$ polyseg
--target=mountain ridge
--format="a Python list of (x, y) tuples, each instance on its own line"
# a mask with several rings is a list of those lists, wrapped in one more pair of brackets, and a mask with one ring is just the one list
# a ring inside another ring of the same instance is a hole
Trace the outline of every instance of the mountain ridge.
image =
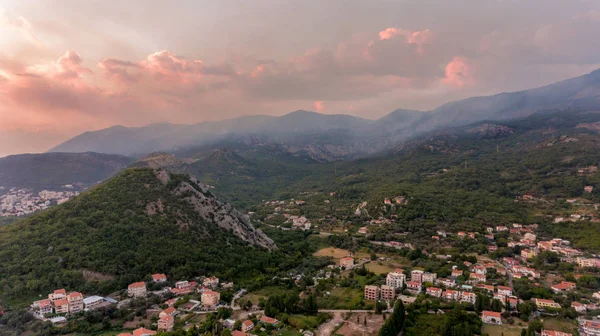
[(73, 152), (90, 151), (141, 156), (157, 151), (173, 152), (196, 146), (213, 146), (225, 142), (237, 141), (242, 142), (249, 137), (260, 137), (262, 143), (278, 144), (289, 147), (291, 152), (313, 152), (318, 149), (320, 160), (331, 161), (364, 157), (395, 146), (398, 142), (430, 131), (447, 127), (459, 126), (483, 120), (503, 120), (527, 116), (545, 110), (570, 108), (595, 109), (600, 108), (600, 69), (590, 73), (533, 89), (469, 98), (444, 104), (430, 111), (422, 111), (398, 109), (376, 120), (341, 114), (322, 114), (310, 111), (299, 110), (280, 116), (253, 115), (212, 122), (206, 122), (189, 125), (155, 124), (143, 127), (107, 129), (84, 133), (50, 150)]

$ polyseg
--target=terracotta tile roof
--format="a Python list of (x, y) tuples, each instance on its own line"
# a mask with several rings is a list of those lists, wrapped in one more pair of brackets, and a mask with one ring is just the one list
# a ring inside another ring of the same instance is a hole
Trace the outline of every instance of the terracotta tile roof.
[(131, 284), (127, 287), (130, 288), (139, 288), (144, 287), (146, 286), (144, 282), (136, 282)]

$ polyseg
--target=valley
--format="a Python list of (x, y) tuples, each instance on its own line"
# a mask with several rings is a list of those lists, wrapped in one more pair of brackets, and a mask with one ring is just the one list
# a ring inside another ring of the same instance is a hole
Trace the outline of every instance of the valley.
[[(0, 325), (47, 334), (107, 335), (161, 329), (173, 335), (193, 335), (211, 330), (237, 335), (241, 332), (259, 335), (361, 334), (382, 335), (392, 331), (393, 301), (403, 302), (407, 315), (402, 323), (404, 335), (439, 334), (532, 334), (543, 329), (571, 333), (594, 332), (600, 294), (600, 238), (598, 204), (600, 145), (596, 129), (588, 126), (600, 121), (600, 113), (567, 110), (541, 113), (514, 120), (483, 122), (436, 131), (399, 143), (391, 150), (355, 160), (320, 162), (308, 156), (291, 155), (277, 146), (251, 146), (235, 144), (224, 148), (200, 147), (179, 152), (151, 154), (69, 201), (0, 228), (0, 281), (2, 306), (7, 308)], [(39, 297), (60, 289), (82, 295), (83, 299), (108, 298), (105, 304), (83, 312), (57, 313), (56, 304), (41, 316)], [(149, 290), (141, 298), (128, 300), (126, 287), (139, 283)], [(199, 283), (215, 276), (228, 286), (207, 290)], [(219, 293), (218, 305), (205, 305), (204, 293)], [(163, 273), (168, 280), (156, 286), (150, 275)], [(33, 319), (18, 319), (34, 312)], [(163, 313), (174, 311), (172, 319)]]

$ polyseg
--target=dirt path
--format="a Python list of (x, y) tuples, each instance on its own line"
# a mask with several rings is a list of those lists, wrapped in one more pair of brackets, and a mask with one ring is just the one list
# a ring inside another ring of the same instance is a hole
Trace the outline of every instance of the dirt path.
[(337, 313), (333, 313), (333, 317), (331, 320), (320, 326), (316, 334), (318, 336), (330, 336), (332, 335), (334, 330), (339, 324), (343, 322), (342, 312), (335, 312)]

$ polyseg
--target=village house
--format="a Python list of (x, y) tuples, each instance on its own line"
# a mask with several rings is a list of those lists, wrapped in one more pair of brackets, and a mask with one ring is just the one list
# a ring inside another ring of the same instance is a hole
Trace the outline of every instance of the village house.
[(157, 332), (155, 331), (143, 328), (138, 328), (133, 331), (133, 336), (149, 336), (156, 335)]
[(421, 270), (415, 270), (411, 271), (411, 281), (420, 283), (423, 282), (423, 278), (422, 280), (423, 274), (424, 272)]
[(162, 311), (159, 315), (159, 317), (170, 316), (175, 316), (177, 314), (177, 310), (173, 307), (168, 307), (168, 308)]
[(364, 291), (364, 296), (365, 300), (378, 300), (379, 298), (379, 287), (371, 285), (367, 286), (365, 286)]
[(541, 308), (545, 308), (560, 309), (561, 307), (558, 303), (553, 300), (542, 299), (536, 298), (535, 300), (535, 304), (538, 309)]
[(501, 325), (502, 323), (501, 315), (499, 312), (487, 311), (484, 310), (482, 313), (482, 319), (483, 323)]
[(498, 247), (495, 245), (487, 245), (489, 246), (487, 248), (489, 252), (493, 252), (498, 250)]
[(67, 295), (67, 300), (69, 304), (69, 313), (73, 314), (76, 313), (83, 311), (84, 309), (83, 295), (81, 293), (77, 292), (72, 292)]
[(241, 331), (245, 333), (253, 329), (255, 325), (254, 324), (251, 320), (245, 320), (244, 322), (243, 320), (241, 327)]
[(158, 330), (166, 331), (170, 331), (173, 329), (174, 323), (174, 317), (169, 315), (168, 315), (161, 317), (158, 321)]
[(232, 331), (231, 335), (234, 336), (247, 336), (249, 335), (244, 332), (236, 330), (235, 330), (233, 331)]
[(54, 290), (54, 292), (48, 295), (48, 299), (52, 302), (53, 302), (56, 300), (66, 299), (66, 290), (64, 289), (56, 289), (58, 290)]
[(346, 269), (350, 268), (354, 266), (354, 258), (350, 257), (340, 258), (340, 266), (346, 268)]
[(465, 232), (461, 232), (463, 231), (457, 233), (458, 238), (462, 238), (461, 239), (465, 237), (466, 236)]
[(421, 283), (419, 282), (414, 281), (410, 281), (406, 283), (406, 287), (407, 291), (414, 295), (416, 295), (420, 293), (422, 288), (421, 287)]
[(493, 293), (494, 291), (494, 286), (490, 285), (483, 284), (479, 284), (475, 286), (478, 288), (484, 290), (490, 293)]
[(426, 288), (426, 294), (435, 297), (441, 297), (442, 293), (442, 289), (434, 287), (430, 287)]
[(219, 292), (211, 291), (205, 291), (205, 292), (201, 294), (201, 299), (202, 303), (204, 306), (211, 307), (217, 305), (220, 299), (220, 294)]
[(368, 232), (368, 228), (366, 227), (360, 227), (358, 231), (359, 234), (367, 234)]
[(584, 192), (588, 193), (592, 193), (593, 189), (594, 189), (593, 186), (585, 186), (584, 188)]
[(537, 252), (535, 250), (525, 249), (523, 250), (522, 250), (520, 254), (523, 259), (530, 259), (537, 256)]
[(571, 303), (571, 307), (578, 313), (585, 313), (587, 310), (586, 306), (579, 302), (575, 301)]
[(145, 297), (147, 292), (146, 285), (144, 282), (135, 282), (137, 283), (133, 283), (128, 286), (128, 295), (131, 297)]
[(487, 270), (485, 266), (481, 265), (475, 265), (472, 270), (474, 273), (479, 274), (485, 275), (487, 272)]
[(58, 314), (65, 314), (69, 313), (69, 304), (67, 299), (66, 298), (64, 299), (59, 299), (54, 301), (54, 305), (55, 313)]
[(498, 287), (497, 285), (497, 292), (502, 295), (509, 296), (511, 296), (513, 292), (511, 287), (507, 286), (503, 286), (499, 285)]
[(152, 274), (152, 281), (156, 283), (163, 283), (167, 281), (167, 278), (165, 274)]
[(520, 262), (516, 259), (509, 257), (504, 257), (503, 259), (503, 263), (509, 267), (512, 267), (520, 264)]
[(577, 264), (578, 266), (583, 268), (586, 267), (600, 267), (600, 259), (592, 258), (583, 258), (579, 257), (575, 260), (577, 260)]
[(276, 326), (279, 322), (277, 319), (269, 317), (265, 315), (264, 315), (260, 318), (259, 322), (265, 324), (273, 326)]
[(89, 296), (91, 297), (84, 298), (83, 301), (84, 306), (86, 311), (89, 310), (93, 310), (102, 306), (105, 302), (104, 298), (100, 296)]
[(573, 336), (571, 335), (573, 334), (564, 332), (551, 330), (542, 330), (541, 335), (542, 336)]
[(506, 226), (496, 226), (496, 231), (499, 232), (507, 231), (510, 229)]
[(456, 278), (463, 275), (463, 271), (458, 269), (455, 269), (451, 271), (451, 277)]
[(460, 301), (463, 302), (474, 304), (475, 304), (476, 300), (476, 294), (472, 292), (461, 292), (460, 297)]
[(486, 282), (486, 277), (484, 274), (470, 273), (469, 281), (472, 283), (482, 282)]
[(399, 273), (397, 269), (396, 272), (389, 272), (386, 278), (386, 285), (395, 288), (399, 288), (403, 287), (404, 283), (406, 282), (406, 278), (405, 273), (404, 275), (400, 269)]
[(441, 279), (437, 279), (436, 284), (439, 285), (450, 288), (452, 288), (456, 286), (456, 281), (452, 279), (444, 278), (439, 278)]
[(585, 320), (581, 323), (584, 334), (585, 335), (596, 336), (600, 335), (600, 321)]
[(551, 286), (551, 290), (555, 292), (555, 293), (566, 292), (572, 290), (576, 288), (576, 284), (572, 282), (565, 281), (561, 281), (559, 284), (553, 285)]
[(424, 282), (435, 283), (436, 277), (437, 279), (437, 274), (433, 273), (426, 272), (421, 274), (421, 282)]
[(445, 290), (442, 294), (442, 298), (448, 300), (457, 300), (459, 297), (459, 292), (454, 290)]
[(33, 306), (39, 309), (39, 313), (43, 316), (48, 314), (52, 314), (53, 310), (52, 303), (49, 299), (44, 299), (46, 300), (42, 300), (34, 302)]
[(209, 287), (214, 289), (218, 287), (219, 283), (219, 278), (212, 276), (213, 277), (205, 278), (203, 281), (203, 286)]

